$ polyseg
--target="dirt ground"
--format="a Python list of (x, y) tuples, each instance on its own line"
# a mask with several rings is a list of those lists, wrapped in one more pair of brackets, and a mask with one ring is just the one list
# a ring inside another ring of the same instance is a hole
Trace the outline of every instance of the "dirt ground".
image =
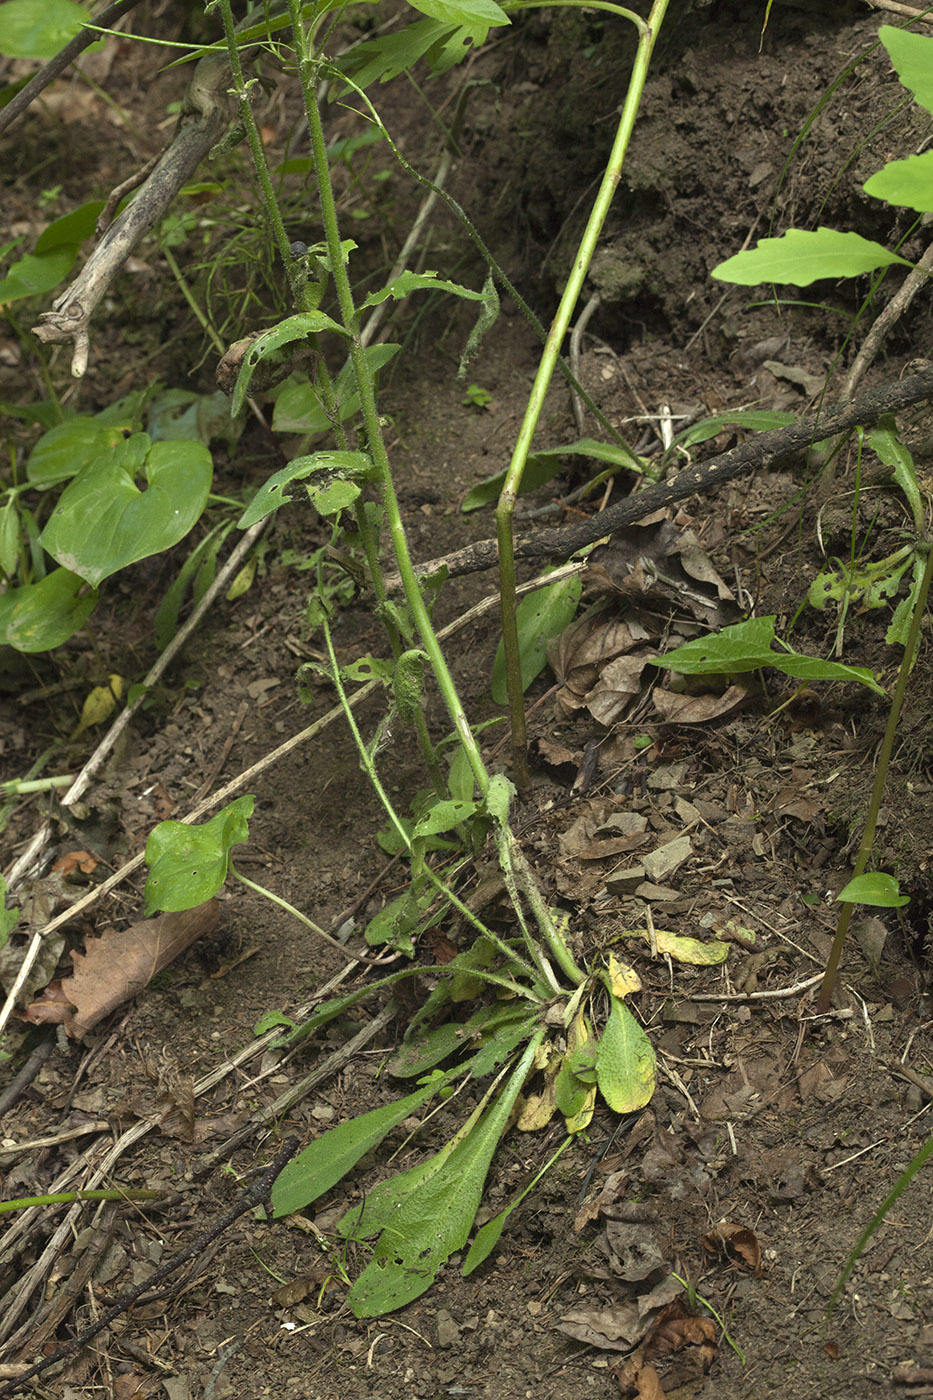
[[(136, 1304), (36, 1386), (47, 1396), (300, 1397), (304, 1400), (661, 1396), (625, 1374), (631, 1313), (674, 1273), (689, 1284), (651, 1344), (664, 1395), (732, 1400), (929, 1394), (933, 1381), (930, 1176), (922, 1171), (891, 1208), (827, 1319), (827, 1303), (858, 1236), (930, 1131), (931, 703), (933, 664), (927, 635), (911, 680), (872, 864), (897, 876), (910, 905), (857, 922), (830, 1016), (815, 1016), (815, 990), (863, 824), (888, 703), (856, 685), (818, 684), (802, 692), (771, 671), (730, 709), (698, 696), (689, 723), (670, 720), (646, 675), (619, 712), (561, 709), (550, 670), (528, 692), (535, 784), (520, 806), (517, 831), (549, 897), (570, 914), (575, 956), (590, 965), (648, 918), (656, 928), (731, 941), (721, 969), (633, 954), (644, 987), (633, 1003), (658, 1052), (658, 1088), (647, 1110), (621, 1120), (606, 1108), (514, 1213), (490, 1260), (466, 1279), (455, 1256), (426, 1295), (394, 1315), (358, 1322), (343, 1299), (366, 1258), (333, 1235), (336, 1219), (387, 1173), (438, 1149), (461, 1120), (458, 1100), (421, 1124), (408, 1122), (301, 1221), (267, 1223), (250, 1208), (207, 1244), (169, 1296)], [(772, 227), (831, 225), (890, 242), (909, 229), (860, 190), (870, 173), (928, 136), (881, 53), (848, 71), (792, 151), (814, 107), (875, 38), (880, 17), (859, 4), (775, 5), (761, 41), (762, 4), (675, 6), (657, 51), (623, 180), (587, 288), (603, 297), (581, 341), (580, 378), (611, 422), (654, 454), (664, 413), (677, 423), (740, 406), (807, 412), (828, 381), (831, 401), (865, 330), (846, 341), (864, 286), (818, 284), (778, 307), (710, 279), (709, 268)], [(405, 1001), (347, 1058), (327, 1061), (380, 1014), (379, 995), (289, 1052), (253, 1035), (265, 1012), (295, 1015), (346, 962), (250, 890), (225, 888), (218, 926), (80, 1041), (15, 1021), (5, 1079), (40, 1064), (2, 1118), (2, 1198), (80, 1187), (104, 1163), (107, 1180), (169, 1193), (156, 1202), (19, 1211), (0, 1237), (0, 1384), (79, 1333), (222, 1218), (293, 1134), (301, 1141), (394, 1095), (384, 1064), (405, 1031)], [(241, 772), (334, 706), (327, 684), (301, 700), (294, 672), (323, 646), (305, 619), (311, 582), (302, 564), (326, 536), (298, 506), (275, 517), (252, 588), (212, 610), (75, 813), (21, 799), (2, 837), (8, 866), (51, 810), (51, 859), (89, 850), (96, 880), (141, 848), (151, 827)], [(450, 188), (542, 319), (551, 315), (621, 102), (628, 49), (621, 22), (591, 10), (523, 14), (484, 51), (425, 90), (449, 114), (463, 83), (472, 82)], [(891, 609), (838, 612), (803, 606), (812, 579), (833, 555), (882, 559), (902, 544), (907, 520), (885, 470), (868, 455), (855, 508), (856, 449), (849, 444), (828, 474), (797, 460), (669, 512), (675, 533), (690, 529), (731, 597), (697, 584), (702, 601), (653, 592), (644, 605), (662, 633), (678, 618), (769, 616), (799, 650), (874, 668), (892, 686), (901, 652), (884, 641)], [(535, 334), (510, 298), (468, 373), (490, 402), (467, 403), (455, 373), (471, 317), (437, 298), (401, 313), (391, 332), (406, 348), (381, 386), (394, 468), (415, 559), (431, 558), (495, 533), (490, 512), (460, 513), (467, 488), (506, 465), (538, 359)], [(250, 782), (256, 805), (240, 867), (357, 949), (365, 922), (403, 886), (374, 838), (383, 818), (341, 721)], [(44, 224), (39, 191), (61, 185), (56, 213), (106, 191), (160, 143), (158, 127), (185, 82), (129, 42), (114, 41), (105, 85), (125, 120), (82, 83), (60, 82), (7, 141), (1, 238)], [(115, 579), (89, 630), (45, 657), (0, 656), (0, 767), (12, 778), (74, 729), (86, 689), (113, 671), (136, 682), (154, 662), (151, 611), (185, 558), (184, 545)], [(96, 333), (90, 370), (72, 402), (91, 413), (150, 377), (207, 392), (217, 361), (154, 244), (114, 294)], [(341, 208), (369, 267), (393, 261), (422, 195), (380, 154), (341, 186)], [(238, 252), (210, 293), (227, 341), (274, 320), (275, 272), (250, 280)], [(493, 1215), (536, 1175), (563, 1137), (557, 1121), (539, 1133), (510, 1132), (493, 1163), (484, 1212)], [(498, 714), (488, 689), (498, 630), (487, 612), (449, 643), (471, 722)], [(411, 161), (429, 172), (441, 145), (404, 78), (376, 92), (383, 118)], [(282, 464), (254, 424), (229, 458), (215, 452), (217, 494), (245, 497)], [(26, 317), (0, 333), (0, 399), (22, 404), (44, 396)], [(930, 301), (922, 295), (896, 327), (862, 387), (893, 380), (930, 342)], [(476, 286), (483, 277), (476, 254), (449, 211), (432, 218), (423, 264)], [(69, 929), (69, 948), (142, 916), (138, 875)], [(596, 503), (560, 501), (585, 477), (568, 457), (564, 476), (535, 493), (523, 531), (576, 518)], [(343, 602), (335, 626), (341, 660), (382, 649), (381, 628), (359, 598)], [(283, 152), (296, 112), (289, 82), (273, 79), (261, 110), (270, 150)], [(419, 782), (414, 749), (402, 735), (379, 755), (387, 785), (403, 807)], [(436, 618), (447, 624), (495, 589), (491, 574), (472, 574), (444, 587)], [(565, 388), (549, 394), (539, 437), (549, 447), (580, 437)], [(933, 439), (926, 405), (899, 420), (924, 480)], [(243, 163), (232, 167), (239, 239), (262, 229)], [(64, 896), (50, 875), (17, 895), (39, 925)], [(62, 748), (55, 771), (77, 771), (93, 747), (87, 734)], [(164, 33), (166, 6), (142, 5), (133, 28)], [(492, 766), (510, 764), (498, 727), (483, 734)], [(650, 857), (678, 839), (686, 858), (666, 869)], [(292, 1105), (278, 1101), (322, 1065), (322, 1076)], [(435, 736), (450, 727), (432, 694), (425, 710)], [(334, 135), (357, 132), (352, 114), (331, 108)], [(437, 947), (422, 946), (426, 987), (436, 978)], [(49, 369), (61, 392), (69, 385), (67, 356)], [(138, 1136), (112, 1164), (106, 1153), (134, 1127)], [(712, 455), (736, 440), (729, 429), (698, 451)], [(11, 442), (28, 450), (28, 429), (8, 419)], [(915, 259), (925, 246), (919, 227), (900, 250)], [(368, 733), (382, 713), (376, 701), (359, 713)]]

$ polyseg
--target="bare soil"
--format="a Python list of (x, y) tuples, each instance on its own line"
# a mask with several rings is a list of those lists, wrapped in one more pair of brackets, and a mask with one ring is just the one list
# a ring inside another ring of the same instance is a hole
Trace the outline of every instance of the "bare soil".
[[(338, 1215), (387, 1173), (435, 1151), (461, 1120), (460, 1101), (398, 1133), (300, 1222), (268, 1224), (248, 1210), (206, 1247), (172, 1296), (135, 1306), (40, 1383), (42, 1396), (301, 1397), (310, 1400), (660, 1396), (625, 1369), (624, 1317), (672, 1271), (689, 1281), (696, 1316), (719, 1325), (693, 1333), (675, 1309), (649, 1355), (668, 1397), (864, 1397), (903, 1389), (904, 1366), (933, 1367), (929, 1176), (922, 1172), (893, 1205), (827, 1319), (827, 1303), (857, 1237), (930, 1131), (931, 698), (933, 666), (927, 637), (910, 683), (873, 865), (897, 875), (911, 904), (863, 919), (850, 938), (832, 1014), (815, 1016), (815, 993), (865, 813), (888, 704), (859, 686), (817, 685), (800, 694), (775, 671), (734, 709), (699, 723), (670, 723), (655, 706), (647, 677), (632, 706), (611, 725), (557, 708), (549, 671), (528, 693), (536, 777), (517, 817), (522, 842), (549, 897), (570, 913), (574, 953), (589, 964), (643, 926), (734, 942), (723, 968), (691, 967), (633, 952), (644, 990), (632, 1000), (658, 1051), (659, 1085), (647, 1111), (622, 1121), (606, 1109), (515, 1212), (492, 1258), (466, 1280), (453, 1258), (428, 1294), (396, 1315), (359, 1322), (343, 1300), (365, 1259), (333, 1235)], [(830, 399), (863, 334), (844, 340), (865, 287), (818, 285), (792, 305), (770, 306), (708, 277), (711, 267), (773, 226), (830, 224), (889, 241), (906, 233), (897, 215), (863, 196), (861, 181), (926, 134), (881, 55), (857, 65), (829, 96), (794, 153), (795, 140), (836, 77), (874, 42), (879, 20), (855, 5), (776, 5), (761, 41), (762, 5), (677, 7), (659, 45), (626, 170), (589, 285), (603, 297), (583, 338), (579, 374), (604, 413), (635, 441), (672, 422), (743, 405), (807, 412), (830, 372)], [(164, 1203), (81, 1208), (65, 1237), (52, 1239), (64, 1207), (20, 1213), (0, 1241), (4, 1365), (36, 1361), (76, 1335), (223, 1215), (292, 1134), (301, 1141), (394, 1095), (384, 1064), (406, 1029), (406, 1002), (356, 1054), (263, 1126), (255, 1118), (378, 1015), (378, 996), (290, 1053), (269, 1048), (229, 1066), (267, 1011), (297, 1012), (343, 966), (340, 956), (251, 891), (224, 890), (219, 926), (80, 1042), (60, 1037), (2, 1122), (3, 1198), (82, 1184), (121, 1132), (148, 1124), (111, 1172), (120, 1186), (165, 1188)], [(326, 539), (322, 526), (297, 507), (276, 517), (252, 588), (215, 608), (76, 814), (53, 805), (54, 859), (84, 849), (98, 859), (94, 880), (141, 848), (154, 822), (186, 811), (205, 782), (216, 788), (333, 707), (326, 684), (300, 701), (294, 672), (322, 646), (304, 617), (312, 581), (296, 564)], [(532, 12), (426, 92), (448, 115), (463, 83), (474, 79), (450, 187), (525, 297), (548, 320), (612, 132), (630, 52), (619, 21), (593, 11)], [(856, 507), (856, 448), (848, 444), (827, 475), (800, 461), (681, 507), (672, 524), (693, 532), (741, 610), (774, 617), (798, 649), (873, 668), (892, 683), (901, 653), (884, 642), (891, 611), (820, 612), (800, 605), (825, 559), (857, 548), (879, 560), (901, 544), (908, 521), (886, 471), (866, 456)], [(466, 402), (456, 371), (471, 317), (440, 299), (403, 313), (392, 333), (406, 348), (382, 386), (397, 481), (416, 559), (430, 558), (494, 533), (489, 512), (459, 512), (467, 488), (506, 465), (537, 363), (535, 334), (509, 297), (468, 375), (492, 396), (485, 409)], [(249, 784), (257, 802), (240, 868), (349, 941), (404, 881), (373, 838), (383, 818), (341, 721)], [(156, 127), (185, 81), (176, 71), (152, 81), (149, 55), (118, 41), (104, 82), (127, 119), (120, 123), (82, 84), (59, 83), (8, 143), (1, 239), (42, 224), (38, 192), (60, 183), (62, 209), (105, 192), (160, 141)], [(112, 671), (136, 681), (154, 661), (150, 613), (184, 559), (183, 547), (116, 580), (89, 631), (48, 657), (0, 656), (0, 763), (11, 778), (74, 728), (86, 690)], [(148, 376), (208, 391), (216, 362), (154, 245), (114, 295), (76, 402), (92, 412)], [(392, 262), (422, 194), (378, 154), (379, 188), (347, 177), (341, 204), (367, 267)], [(559, 1123), (506, 1137), (489, 1177), (490, 1216), (531, 1180), (563, 1136)], [(450, 658), (473, 720), (497, 714), (488, 689), (498, 630), (489, 612), (450, 643)], [(383, 118), (411, 161), (429, 173), (441, 144), (404, 79), (376, 92)], [(0, 397), (14, 403), (43, 397), (27, 317), (0, 337)], [(257, 426), (217, 468), (218, 494), (247, 494), (281, 464)], [(455, 219), (443, 209), (432, 221), (423, 264), (475, 284), (481, 265)], [(248, 315), (233, 320), (239, 272), (227, 267), (216, 304), (229, 341), (274, 319), (275, 269), (253, 281)], [(929, 299), (918, 298), (865, 383), (894, 378), (930, 341)], [(360, 598), (341, 609), (335, 631), (342, 660), (382, 649), (380, 627)], [(141, 884), (127, 883), (72, 931), (71, 945), (140, 917)], [(403, 808), (419, 783), (415, 747), (402, 734), (380, 754), (387, 783)], [(559, 502), (584, 477), (570, 457), (564, 475), (531, 498), (546, 525), (596, 505)], [(436, 618), (447, 623), (495, 589), (492, 577), (474, 574), (444, 587)], [(270, 149), (281, 152), (295, 116), (291, 85), (281, 80), (264, 97)], [(627, 880), (624, 871), (677, 837), (689, 837), (689, 859), (665, 876)], [(578, 437), (567, 390), (553, 387), (541, 423), (547, 446)], [(900, 429), (926, 475), (932, 422), (927, 407), (905, 414)], [(43, 816), (34, 798), (15, 808), (3, 840), (12, 859)], [(620, 813), (645, 817), (642, 841), (608, 852), (606, 832)], [(244, 164), (233, 165), (234, 204), (262, 241)], [(8, 1079), (50, 1033), (20, 1026)], [(60, 771), (76, 771), (92, 747), (87, 735), (62, 751)], [(508, 754), (495, 727), (484, 735), (492, 764), (508, 772)], [(40, 924), (61, 892), (46, 878), (31, 917)], [(450, 727), (435, 695), (425, 709), (436, 737)], [(353, 115), (332, 107), (334, 136), (360, 130)], [(133, 23), (159, 33), (158, 6), (141, 7)], [(431, 985), (439, 947), (417, 948)], [(359, 713), (368, 733), (383, 712), (377, 700)], [(68, 360), (56, 357), (50, 372), (64, 390)], [(691, 610), (666, 600), (660, 625)], [(902, 246), (906, 257), (924, 249), (919, 229)], [(577, 778), (594, 747), (599, 765), (585, 782)], [(728, 430), (701, 452), (730, 445)]]

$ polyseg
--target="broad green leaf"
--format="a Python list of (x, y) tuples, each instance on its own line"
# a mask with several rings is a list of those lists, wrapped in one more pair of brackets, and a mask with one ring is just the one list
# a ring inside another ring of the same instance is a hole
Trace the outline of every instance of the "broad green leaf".
[(423, 1173), (419, 1184), (399, 1200), (388, 1227), (379, 1237), (372, 1260), (350, 1290), (347, 1298), (356, 1317), (377, 1317), (398, 1309), (427, 1291), (441, 1266), (465, 1244), (479, 1207), (490, 1162), (509, 1121), (512, 1108), (531, 1067), (544, 1032), (539, 1032), (527, 1047), (519, 1063), (495, 1100), (433, 1174)]
[(899, 438), (895, 421), (890, 416), (882, 419), (876, 427), (870, 430), (868, 435), (871, 446), (883, 464), (892, 468), (894, 480), (903, 493), (909, 505), (917, 532), (922, 532), (924, 527), (924, 510), (912, 454)]
[[(273, 429), (283, 433), (316, 433), (330, 431), (332, 426), (311, 384), (305, 381), (287, 382), (276, 397), (273, 413)], [(360, 403), (351, 362), (347, 361), (338, 375), (334, 387), (339, 420), (344, 421), (358, 412)], [(382, 344), (367, 347), (365, 353), (368, 369), (373, 375), (399, 351), (399, 345)]]
[(610, 994), (610, 1017), (599, 1041), (596, 1053), (596, 1073), (599, 1090), (610, 1108), (621, 1114), (635, 1111), (645, 1106), (650, 1100), (654, 1091), (656, 1064), (655, 1054), (649, 1038), (622, 1001)]
[(887, 201), (890, 205), (909, 208), (919, 212), (933, 211), (933, 150), (901, 160), (890, 162), (865, 182), (864, 187), (866, 193), (875, 198)]
[(853, 232), (841, 232), (822, 227), (815, 231), (791, 229), (780, 237), (760, 240), (755, 248), (738, 253), (713, 269), (711, 275), (720, 280), (746, 286), (755, 286), (766, 282), (789, 283), (803, 287), (821, 279), (858, 276), (878, 268), (894, 264), (912, 266), (906, 259)]
[(893, 876), (880, 872), (869, 872), (850, 880), (836, 897), (837, 901), (876, 907), (901, 907), (909, 903), (909, 897), (900, 895), (899, 883)]
[(909, 90), (920, 105), (933, 113), (933, 37), (912, 33), (905, 29), (884, 25), (879, 28), (878, 37), (886, 49), (902, 85)]
[(29, 297), (45, 296), (65, 279), (73, 266), (77, 256), (77, 248), (73, 244), (55, 248), (43, 256), (28, 253), (12, 264), (6, 277), (0, 280), (0, 306)]
[(16, 907), (6, 907), (7, 888), (4, 878), (0, 874), (0, 949), (7, 942), (9, 934), (14, 929), (20, 918), (20, 909)]
[[(212, 472), (211, 454), (202, 444), (183, 441), (152, 443), (146, 434), (136, 434), (85, 466), (65, 489), (41, 537), (41, 544), (58, 562), (95, 586), (107, 577), (137, 561), (170, 548), (186, 535), (203, 512), (210, 489)], [(145, 490), (136, 485), (136, 475), (145, 476)]]
[(34, 487), (43, 490), (74, 477), (83, 467), (92, 463), (124, 442), (124, 435), (118, 426), (105, 424), (94, 418), (76, 416), (53, 427), (40, 438), (33, 449), (27, 463), (27, 478)]
[[(550, 639), (559, 635), (571, 621), (576, 611), (582, 591), (582, 579), (575, 575), (529, 594), (519, 602), (516, 612), (518, 630), (522, 688), (524, 692), (547, 664), (547, 644)], [(508, 702), (504, 648), (500, 639), (494, 663), (491, 688), (493, 697), (497, 704), (504, 705)]]
[(285, 488), (293, 481), (303, 481), (318, 474), (326, 474), (326, 480), (314, 482), (314, 488), (319, 494), (337, 482), (350, 483), (371, 478), (374, 469), (372, 460), (366, 453), (346, 451), (326, 451), (297, 458), (272, 476), (258, 492), (237, 523), (239, 529), (247, 529), (294, 498)]
[(248, 840), (248, 819), (252, 814), (254, 799), (252, 795), (244, 795), (232, 802), (207, 823), (192, 825), (170, 820), (164, 821), (154, 828), (146, 844), (145, 857), (149, 870), (145, 891), (145, 911), (148, 916), (158, 911), (175, 912), (193, 908), (213, 897), (225, 882), (229, 868), (231, 847)]
[(159, 394), (149, 405), (146, 418), (146, 428), (153, 441), (174, 440), (199, 441), (209, 447), (212, 441), (219, 439), (234, 447), (241, 434), (243, 421), (232, 416), (230, 398), (219, 390), (207, 395), (178, 389), (169, 389)]
[(10, 58), (30, 58), (49, 59), (59, 52), (80, 30), (89, 17), (84, 8), (71, 0), (7, 0), (0, 10), (0, 54)]
[(447, 291), (460, 297), (475, 300), (483, 300), (483, 294), (456, 283), (438, 279), (438, 274), (434, 272), (416, 273), (407, 271), (379, 290), (369, 294), (361, 304), (362, 308), (380, 304), (389, 298), (400, 300), (417, 290)]
[[(351, 76), (359, 87), (365, 89), (377, 81), (384, 83), (413, 68), (418, 61), (424, 57), (431, 59), (432, 51), (445, 47), (453, 38), (462, 36), (459, 53), (453, 62), (466, 55), (468, 37), (460, 27), (431, 19), (423, 19), (410, 24), (398, 31), (367, 40), (357, 45), (339, 60), (337, 66), (345, 73)], [(431, 65), (437, 71), (447, 71), (433, 61)]]
[(290, 316), (256, 338), (245, 354), (232, 396), (231, 411), (235, 417), (240, 411), (248, 393), (250, 380), (256, 368), (264, 359), (276, 357), (285, 346), (304, 339), (311, 335), (327, 330), (346, 336), (346, 330), (330, 317), (319, 311), (307, 311)]
[(687, 643), (671, 652), (652, 659), (650, 664), (687, 674), (739, 674), (765, 667), (772, 667), (795, 678), (813, 680), (856, 681), (883, 695), (884, 691), (869, 670), (801, 655), (789, 650), (775, 651), (770, 648), (774, 639), (774, 616), (751, 619), (724, 629), (720, 632)]
[(64, 568), (58, 568), (36, 583), (8, 590), (0, 596), (0, 640), (24, 653), (38, 653), (56, 648), (81, 629), (97, 605), (98, 593), (88, 589), (83, 579)]
[(105, 206), (104, 200), (93, 200), (85, 203), (55, 220), (45, 228), (39, 237), (33, 250), (36, 255), (43, 256), (55, 249), (70, 245), (77, 245), (95, 234), (97, 218)]
[(388, 1133), (407, 1117), (416, 1112), (441, 1088), (445, 1080), (441, 1079), (401, 1099), (342, 1123), (322, 1134), (283, 1168), (273, 1185), (271, 1196), (273, 1215), (277, 1218), (303, 1209), (329, 1190), (349, 1172), (365, 1154), (380, 1143)]

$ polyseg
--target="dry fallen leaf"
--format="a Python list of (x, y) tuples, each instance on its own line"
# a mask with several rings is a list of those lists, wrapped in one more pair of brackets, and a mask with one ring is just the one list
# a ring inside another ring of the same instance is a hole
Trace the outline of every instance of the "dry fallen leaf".
[(70, 1037), (79, 1038), (117, 1006), (137, 995), (160, 970), (173, 960), (201, 935), (214, 929), (219, 919), (219, 903), (211, 900), (191, 910), (165, 914), (134, 925), (121, 932), (109, 930), (102, 937), (87, 939), (84, 953), (72, 951), (73, 975), (50, 984), (44, 995), (32, 1003), (22, 1014), (23, 1019), (35, 1023), (61, 1023)]
[(717, 1255), (729, 1262), (751, 1270), (756, 1274), (760, 1273), (761, 1259), (760, 1245), (754, 1232), (750, 1229), (729, 1223), (723, 1222), (704, 1235), (701, 1242), (705, 1250), (712, 1255)]

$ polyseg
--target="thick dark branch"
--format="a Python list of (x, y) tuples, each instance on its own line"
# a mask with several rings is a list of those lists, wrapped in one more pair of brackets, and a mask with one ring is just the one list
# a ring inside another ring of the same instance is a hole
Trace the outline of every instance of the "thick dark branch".
[[(567, 558), (577, 550), (664, 508), (696, 494), (706, 494), (747, 473), (779, 464), (807, 449), (815, 441), (826, 439), (857, 426), (868, 426), (915, 403), (933, 397), (933, 363), (915, 360), (910, 367), (915, 371), (903, 379), (867, 393), (849, 403), (829, 405), (820, 415), (780, 429), (761, 433), (715, 460), (685, 469), (669, 482), (655, 484), (612, 505), (607, 510), (570, 525), (526, 534), (515, 543), (515, 554), (518, 559)], [(446, 565), (450, 577), (495, 567), (497, 560), (497, 540), (488, 539), (416, 566), (418, 574), (428, 574)], [(397, 576), (385, 579), (389, 590), (399, 586)]]

